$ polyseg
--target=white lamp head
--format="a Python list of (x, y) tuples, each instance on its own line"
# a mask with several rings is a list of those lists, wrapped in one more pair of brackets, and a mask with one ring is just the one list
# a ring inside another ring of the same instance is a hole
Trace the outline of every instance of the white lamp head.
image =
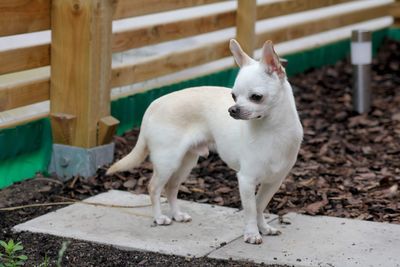
[(354, 65), (362, 65), (371, 64), (372, 60), (372, 49), (371, 36), (371, 32), (366, 30), (353, 30), (352, 32), (351, 45), (351, 63)]

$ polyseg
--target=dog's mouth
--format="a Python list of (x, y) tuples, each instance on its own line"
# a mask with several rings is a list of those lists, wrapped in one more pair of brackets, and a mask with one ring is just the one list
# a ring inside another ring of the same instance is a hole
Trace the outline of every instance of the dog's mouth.
[(251, 116), (245, 116), (238, 114), (239, 115), (230, 114), (232, 118), (234, 118), (236, 120), (243, 120), (245, 121), (253, 119), (249, 117)]
[(250, 117), (243, 114), (232, 114), (231, 112), (230, 116), (235, 119), (238, 120), (248, 120), (249, 118)]
[(237, 120), (247, 120), (256, 119), (260, 119), (263, 117), (260, 115), (256, 117), (252, 117), (248, 115), (236, 114), (230, 114), (231, 117)]
[(244, 119), (242, 118), (241, 117), (238, 113), (237, 115), (235, 114), (230, 114), (231, 117), (237, 120)]
[(241, 109), (240, 112), (231, 112), (233, 111), (229, 110), (229, 115), (233, 118), (237, 120), (248, 120), (259, 119), (263, 118), (263, 115), (258, 115), (246, 110)]

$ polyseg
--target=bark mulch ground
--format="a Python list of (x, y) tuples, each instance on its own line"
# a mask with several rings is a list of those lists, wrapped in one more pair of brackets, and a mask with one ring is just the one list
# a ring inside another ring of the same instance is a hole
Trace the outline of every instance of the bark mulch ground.
[[(400, 194), (398, 188), (400, 181), (400, 42), (386, 40), (373, 63), (372, 85), (373, 91), (372, 110), (366, 115), (359, 115), (352, 111), (351, 94), (352, 68), (348, 61), (341, 61), (334, 65), (312, 70), (289, 79), (295, 90), (297, 106), (304, 128), (304, 139), (297, 163), (269, 205), (270, 212), (282, 215), (291, 211), (312, 215), (325, 215), (383, 222), (400, 223)], [(146, 162), (138, 169), (108, 177), (104, 175), (106, 169), (100, 169), (97, 175), (86, 180), (77, 177), (65, 183), (41, 177), (14, 185), (0, 192), (0, 207), (37, 203), (61, 201), (66, 198), (81, 199), (112, 189), (126, 190), (135, 193), (147, 193), (147, 185), (152, 173), (151, 163)], [(215, 266), (256, 265), (227, 261), (212, 260), (204, 258), (193, 259), (140, 252), (128, 252), (86, 242), (73, 240), (70, 244), (63, 261), (65, 266), (134, 266), (138, 265), (163, 266)], [(211, 154), (207, 159), (201, 159), (188, 180), (181, 186), (179, 195), (181, 199), (240, 208), (240, 201), (235, 173), (226, 166), (216, 154)], [(25, 247), (25, 253), (30, 258), (28, 266), (35, 266), (48, 254), (53, 264), (63, 239), (45, 235), (11, 232), (11, 226), (48, 212), (60, 207), (49, 206), (25, 209), (9, 212), (0, 212), (0, 240), (14, 239), (22, 242)], [(138, 130), (134, 130), (121, 137), (115, 137), (116, 147), (116, 158), (120, 158), (131, 150), (137, 140)]]

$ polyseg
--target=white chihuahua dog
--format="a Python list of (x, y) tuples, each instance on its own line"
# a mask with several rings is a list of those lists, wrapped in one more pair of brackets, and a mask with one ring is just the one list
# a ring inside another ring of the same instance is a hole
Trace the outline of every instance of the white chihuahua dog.
[[(200, 156), (207, 156), (210, 149), (217, 151), (222, 159), (233, 169), (237, 171), (240, 194), (245, 218), (244, 241), (253, 244), (262, 244), (262, 235), (276, 235), (281, 233), (266, 223), (263, 213), (271, 199), (295, 163), (303, 135), (303, 130), (297, 112), (291, 87), (271, 41), (267, 41), (263, 46), (262, 57), (259, 63), (245, 54), (236, 40), (231, 40), (230, 49), (240, 69), (232, 90), (228, 88), (207, 86), (186, 89), (166, 95), (154, 101), (149, 107), (144, 115), (140, 133), (136, 146), (129, 154), (109, 168), (107, 174), (128, 170), (138, 166), (149, 154), (154, 167), (154, 172), (148, 188), (153, 207), (154, 221), (161, 226), (171, 224), (171, 218), (161, 212), (160, 196), (164, 187), (171, 210), (172, 219), (179, 222), (188, 222), (192, 218), (186, 213), (181, 211), (177, 204), (177, 196), (180, 184), (187, 178)], [(257, 185), (260, 185), (256, 196), (255, 194)]]

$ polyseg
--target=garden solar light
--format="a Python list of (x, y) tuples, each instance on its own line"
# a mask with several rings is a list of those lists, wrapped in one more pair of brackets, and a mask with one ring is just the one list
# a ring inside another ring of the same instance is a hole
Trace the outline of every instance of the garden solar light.
[(366, 113), (370, 110), (371, 96), (371, 90), (370, 86), (371, 76), (372, 47), (371, 40), (371, 32), (366, 30), (352, 30), (351, 47), (351, 62), (353, 66), (353, 75), (354, 79), (353, 90), (353, 109), (359, 113)]

